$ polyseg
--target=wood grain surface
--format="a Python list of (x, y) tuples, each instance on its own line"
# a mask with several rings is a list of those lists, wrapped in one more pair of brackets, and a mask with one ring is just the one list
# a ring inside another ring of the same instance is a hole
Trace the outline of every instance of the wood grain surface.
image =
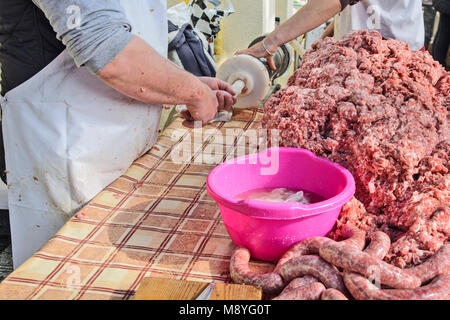
[[(160, 278), (144, 278), (137, 291), (134, 297), (134, 300), (195, 300), (206, 287), (210, 283), (183, 280), (179, 280)], [(222, 283), (216, 283), (212, 294), (209, 300), (262, 300), (262, 292), (261, 288), (246, 285)]]

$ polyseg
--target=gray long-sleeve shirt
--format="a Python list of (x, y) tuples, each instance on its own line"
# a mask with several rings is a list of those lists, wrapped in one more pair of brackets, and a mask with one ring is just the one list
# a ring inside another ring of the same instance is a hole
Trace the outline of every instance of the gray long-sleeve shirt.
[(126, 17), (118, 0), (0, 0), (0, 94), (4, 95), (32, 77), (44, 68), (52, 61), (66, 48), (78, 66), (85, 66), (95, 74), (111, 61), (129, 42), (132, 37), (130, 24)]
[(132, 37), (131, 30), (131, 26), (125, 15), (121, 6), (119, 0), (106, 0), (102, 1), (82, 0), (32, 0), (44, 13), (57, 35), (57, 37), (66, 47), (69, 53), (73, 58), (77, 66), (86, 66), (92, 73), (97, 73), (106, 65), (128, 44)]

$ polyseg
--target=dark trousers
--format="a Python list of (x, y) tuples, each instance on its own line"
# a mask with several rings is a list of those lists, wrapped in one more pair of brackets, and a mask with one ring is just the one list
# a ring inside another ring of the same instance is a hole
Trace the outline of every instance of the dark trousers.
[(431, 5), (423, 5), (424, 13), (425, 36), (425, 41), (424, 45), (427, 50), (428, 50), (430, 41), (432, 36), (434, 23), (436, 14), (436, 9)]
[(444, 66), (446, 66), (446, 60), (450, 43), (450, 15), (442, 13), (440, 13), (440, 20), (438, 30), (433, 44), (432, 51), (433, 58)]

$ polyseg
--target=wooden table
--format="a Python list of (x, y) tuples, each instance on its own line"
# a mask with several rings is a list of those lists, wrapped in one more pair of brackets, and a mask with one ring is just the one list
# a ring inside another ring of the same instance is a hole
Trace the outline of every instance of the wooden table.
[[(6, 278), (0, 285), (0, 299), (131, 299), (145, 276), (197, 281), (229, 282), (229, 261), (234, 245), (230, 239), (222, 222), (218, 208), (208, 195), (205, 188), (207, 175), (215, 165), (200, 163), (197, 159), (201, 152), (194, 152), (187, 163), (174, 163), (173, 152), (180, 145), (194, 142), (194, 131), (183, 126), (181, 117), (177, 119), (162, 133), (156, 144), (146, 155), (135, 161), (126, 173), (101, 192), (67, 222), (60, 231), (29, 259)], [(220, 122), (203, 128), (204, 134), (198, 150), (205, 150), (212, 147), (218, 154), (222, 145), (222, 159), (233, 158), (240, 138), (248, 129), (257, 129), (262, 115), (260, 111), (252, 110), (236, 111), (232, 121), (227, 123)], [(220, 137), (229, 129), (237, 131), (236, 137), (228, 141), (220, 141)], [(272, 268), (271, 264), (255, 263), (251, 267), (264, 271)]]

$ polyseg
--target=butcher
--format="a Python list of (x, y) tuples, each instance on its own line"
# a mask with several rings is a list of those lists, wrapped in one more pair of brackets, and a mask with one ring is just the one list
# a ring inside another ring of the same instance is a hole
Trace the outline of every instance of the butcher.
[(337, 41), (353, 30), (376, 30), (386, 39), (390, 38), (408, 43), (411, 50), (418, 50), (423, 49), (425, 33), (421, 0), (309, 0), (307, 4), (288, 20), (273, 31), (262, 41), (247, 49), (239, 51), (236, 54), (249, 54), (259, 58), (266, 58), (270, 67), (275, 70), (275, 66), (272, 56), (280, 45), (287, 43), (303, 34), (316, 28), (335, 16), (333, 23), (327, 28), (325, 35), (333, 35)]
[[(15, 269), (50, 239), (76, 211), (127, 170), (134, 160), (141, 156), (153, 146), (158, 134), (162, 104), (186, 104), (190, 119), (206, 123), (213, 119), (219, 109), (229, 109), (235, 102), (234, 92), (228, 84), (213, 78), (198, 78), (167, 61), (168, 26), (165, 0), (126, 1), (122, 0), (99, 1), (81, 0), (1, 0), (0, 5), (0, 50), (2, 127), (5, 156), (12, 244), (13, 262)], [(110, 201), (111, 206), (118, 204)]]

